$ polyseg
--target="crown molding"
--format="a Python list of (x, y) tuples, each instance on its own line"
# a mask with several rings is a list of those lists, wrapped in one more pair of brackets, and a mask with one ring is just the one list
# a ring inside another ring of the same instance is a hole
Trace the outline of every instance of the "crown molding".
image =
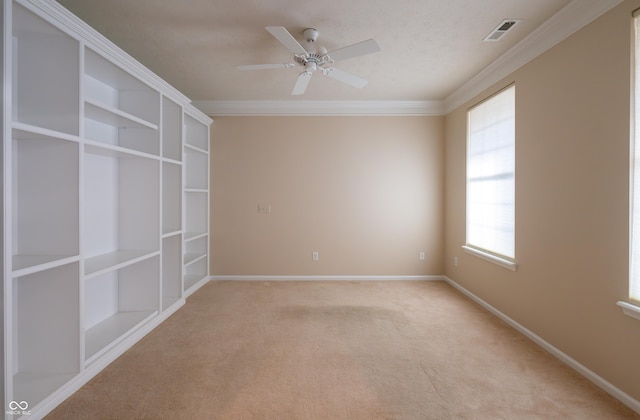
[(281, 101), (193, 101), (193, 105), (206, 114), (214, 117), (219, 116), (340, 116), (353, 116), (357, 115), (370, 116), (437, 116), (444, 115), (444, 103), (440, 101), (315, 101), (283, 100)]
[(493, 85), (509, 75), (522, 66), (556, 45), (622, 2), (624, 0), (573, 0), (557, 13), (537, 28), (508, 51), (461, 86), (444, 100), (445, 115), (449, 113)]

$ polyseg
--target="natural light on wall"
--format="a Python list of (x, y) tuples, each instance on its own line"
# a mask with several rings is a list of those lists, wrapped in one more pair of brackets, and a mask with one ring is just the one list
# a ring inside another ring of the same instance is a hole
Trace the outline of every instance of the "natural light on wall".
[(472, 252), (477, 251), (491, 260), (493, 256), (499, 264), (502, 260), (508, 268), (516, 269), (513, 261), (515, 257), (515, 190), (515, 86), (511, 86), (469, 110), (468, 117), (467, 180), (467, 236), (465, 249)]

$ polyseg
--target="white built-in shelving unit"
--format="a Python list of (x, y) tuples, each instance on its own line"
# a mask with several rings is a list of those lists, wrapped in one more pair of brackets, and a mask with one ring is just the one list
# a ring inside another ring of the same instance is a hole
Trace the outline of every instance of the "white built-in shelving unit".
[[(209, 127), (211, 120), (191, 105), (188, 99), (52, 0), (5, 0), (3, 6), (3, 32), (5, 77), (3, 118), (4, 198), (4, 305), (5, 401), (28, 402), (30, 416), (43, 416), (186, 302), (185, 298), (209, 280)], [(14, 413), (6, 413), (7, 418), (18, 418)]]

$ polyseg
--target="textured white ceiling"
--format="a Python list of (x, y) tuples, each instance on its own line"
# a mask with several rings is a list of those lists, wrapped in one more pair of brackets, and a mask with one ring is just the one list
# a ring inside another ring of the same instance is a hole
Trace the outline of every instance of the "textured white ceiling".
[[(381, 52), (337, 63), (336, 67), (369, 80), (369, 84), (360, 90), (315, 73), (305, 95), (294, 99), (313, 100), (386, 100), (403, 101), (442, 100), (568, 4), (571, 0), (312, 0), (59, 0), (59, 2), (193, 100), (291, 100), (290, 93), (300, 68), (239, 72), (235, 66), (250, 64), (293, 62), (287, 49), (265, 30), (265, 26), (284, 26), (302, 43), (302, 30), (307, 27), (317, 28), (320, 33), (317, 43), (331, 50), (372, 38), (381, 46)], [(523, 19), (498, 42), (482, 42), (483, 38), (505, 19)]]

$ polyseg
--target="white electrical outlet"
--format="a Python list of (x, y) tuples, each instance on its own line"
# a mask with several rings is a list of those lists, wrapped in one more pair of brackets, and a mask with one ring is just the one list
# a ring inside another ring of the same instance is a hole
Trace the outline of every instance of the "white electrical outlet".
[(458, 266), (459, 261), (457, 256), (454, 256), (453, 262), (454, 266)]
[(318, 261), (319, 259), (319, 252), (315, 251), (313, 251), (312, 256), (312, 260), (314, 261)]
[(419, 260), (424, 261), (425, 259), (425, 253), (426, 252), (422, 251), (420, 252), (419, 253)]

